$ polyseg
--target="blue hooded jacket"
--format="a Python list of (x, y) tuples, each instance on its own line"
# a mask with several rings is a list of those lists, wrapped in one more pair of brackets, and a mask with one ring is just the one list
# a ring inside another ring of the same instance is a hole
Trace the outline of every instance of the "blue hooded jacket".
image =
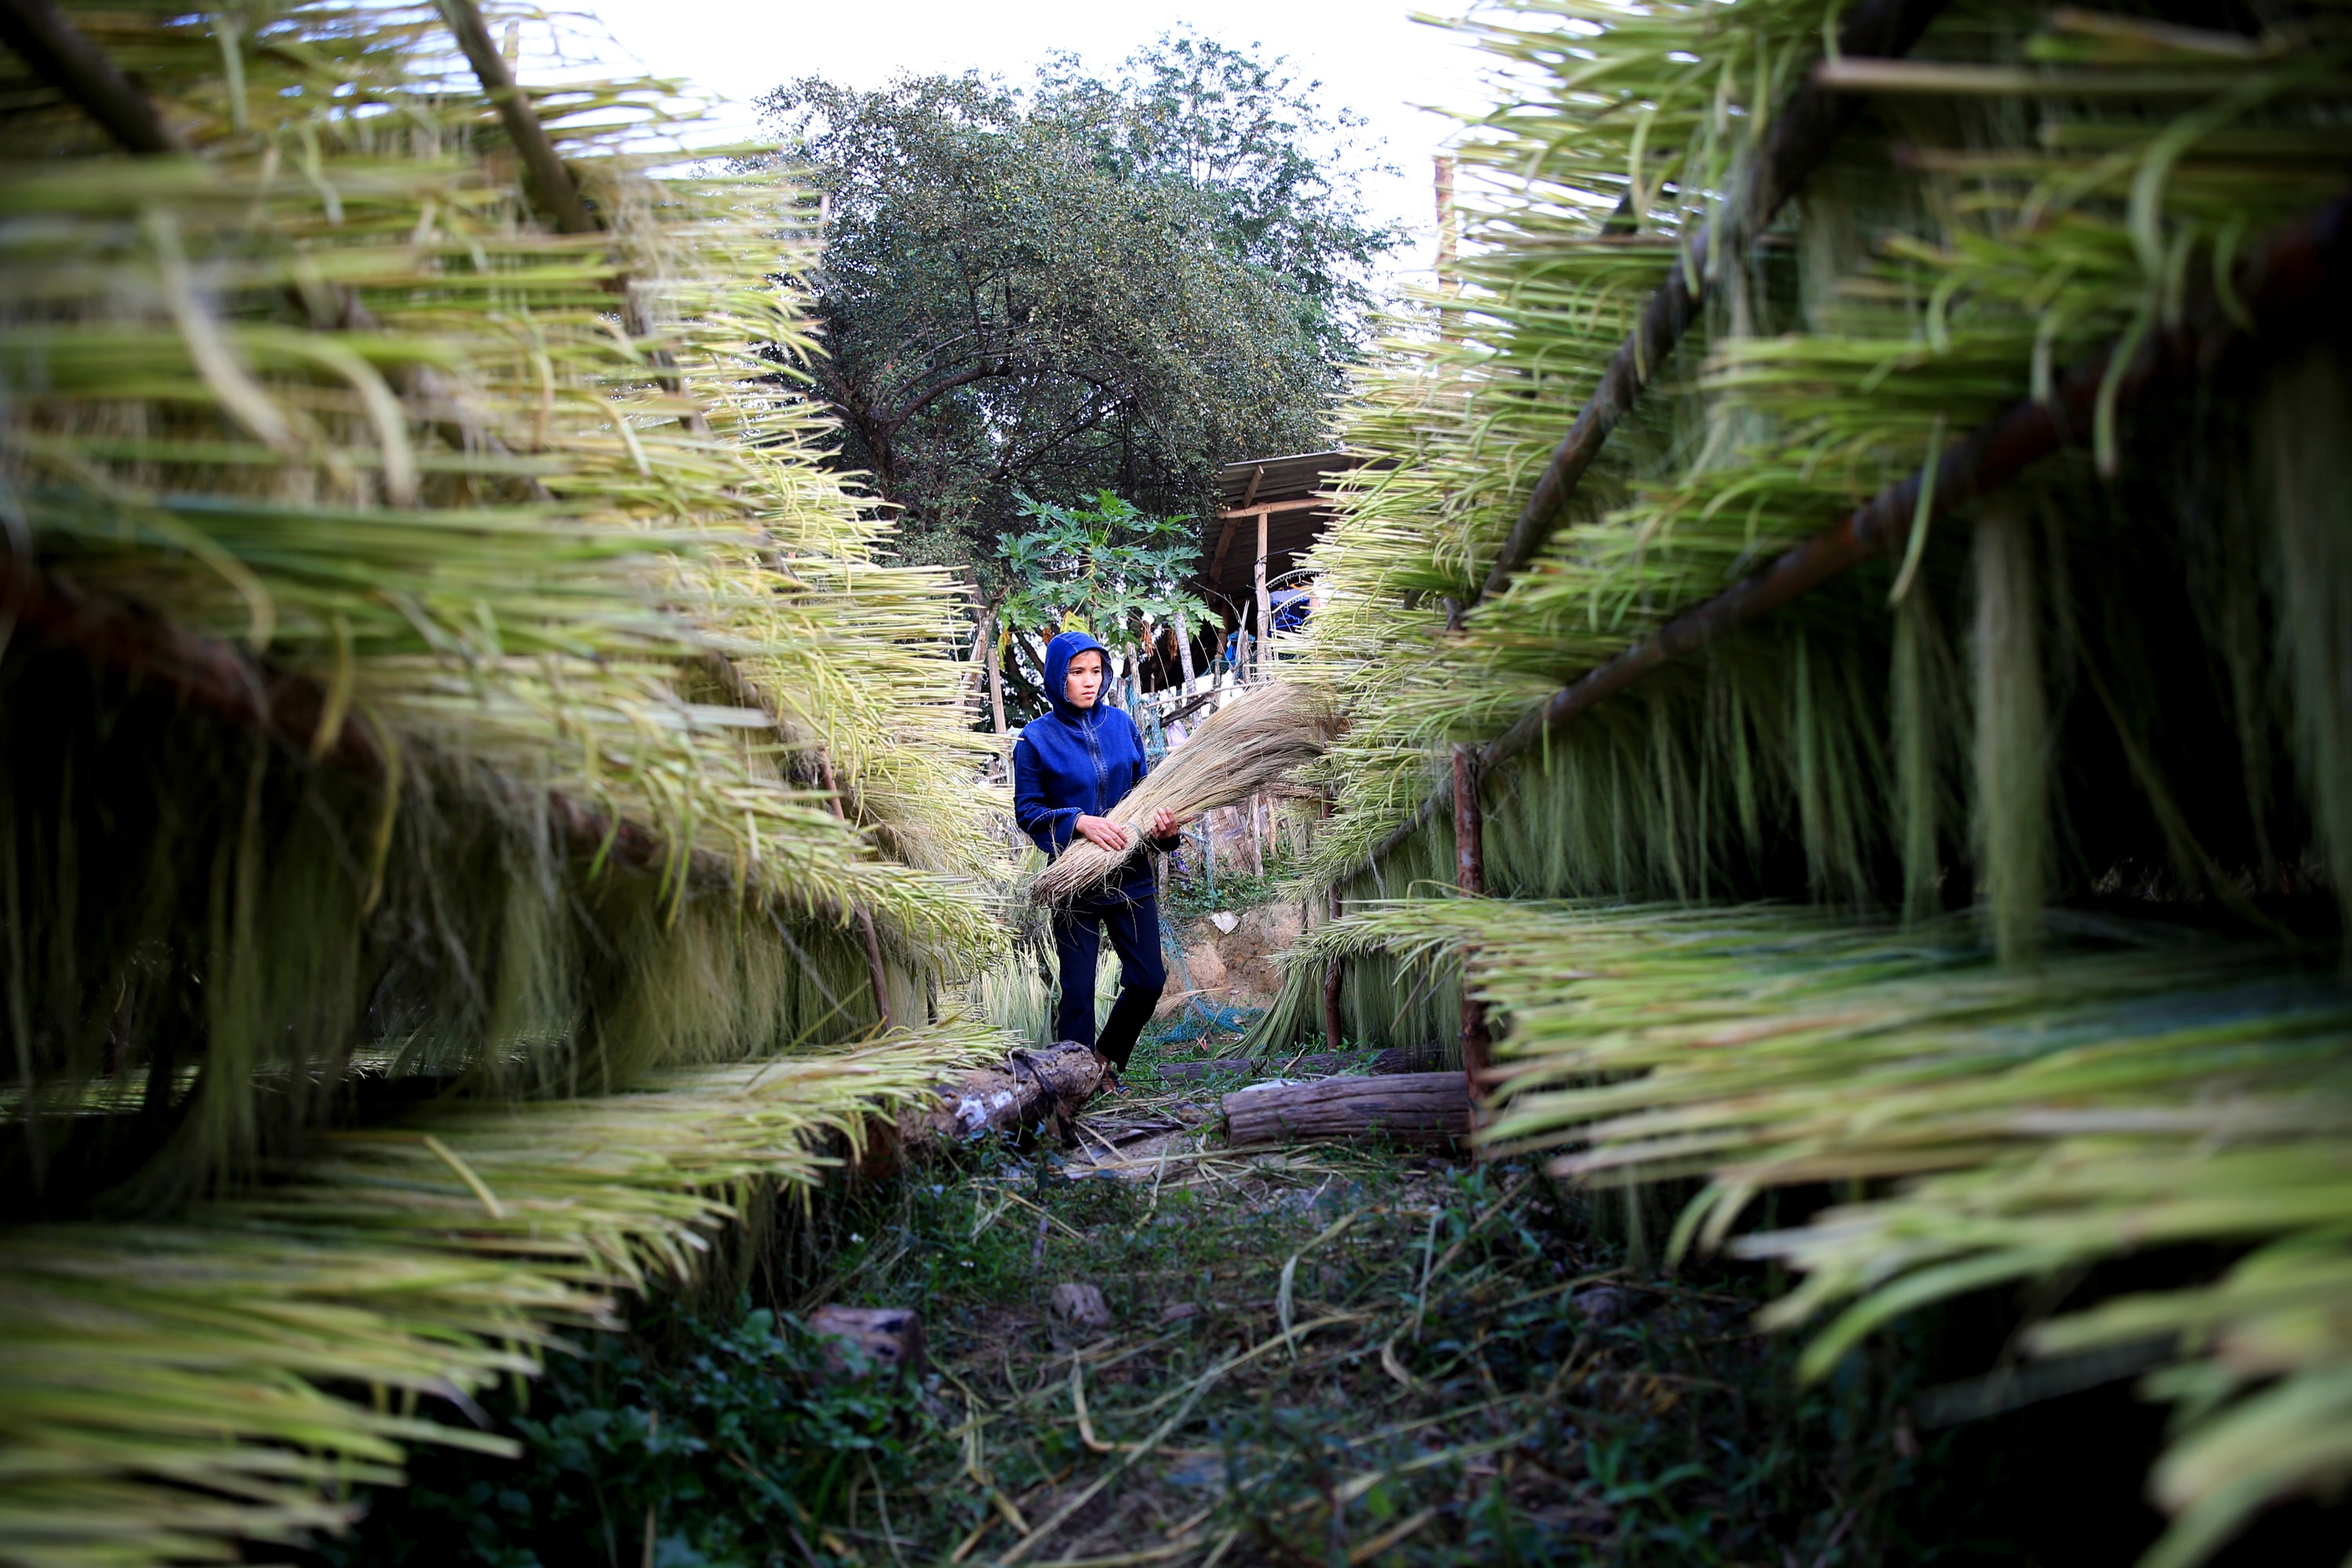
[[(1054, 708), (1050, 715), (1025, 724), (1013, 749), (1014, 812), (1017, 823), (1049, 857), (1056, 856), (1070, 844), (1079, 815), (1104, 816), (1146, 775), (1150, 765), (1133, 717), (1103, 698), (1084, 710), (1068, 702), (1065, 694), (1069, 666), (1077, 653), (1091, 650), (1108, 656), (1097, 640), (1084, 632), (1067, 631), (1054, 637), (1045, 653), (1045, 682)], [(1153, 879), (1148, 858), (1131, 860), (1119, 886), (1120, 892), (1150, 891)], [(1146, 839), (1152, 847), (1165, 850), (1173, 844)]]

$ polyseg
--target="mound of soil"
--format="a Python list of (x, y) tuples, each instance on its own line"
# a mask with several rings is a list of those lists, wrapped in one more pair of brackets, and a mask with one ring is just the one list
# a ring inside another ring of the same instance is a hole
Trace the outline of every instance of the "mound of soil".
[(1271, 1002), (1281, 980), (1274, 959), (1297, 941), (1304, 929), (1303, 909), (1296, 902), (1280, 902), (1240, 911), (1223, 911), (1175, 923), (1174, 931), (1182, 952), (1182, 963), (1171, 963), (1171, 983), (1157, 1013), (1161, 1018), (1175, 1015), (1194, 996), (1213, 1006), (1263, 1007)]

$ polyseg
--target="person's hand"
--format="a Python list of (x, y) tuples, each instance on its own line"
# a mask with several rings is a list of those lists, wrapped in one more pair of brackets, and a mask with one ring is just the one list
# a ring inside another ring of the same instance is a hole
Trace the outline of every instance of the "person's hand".
[(1156, 839), (1163, 840), (1175, 837), (1184, 825), (1169, 808), (1162, 807), (1157, 810), (1152, 820), (1151, 837)]
[(1119, 824), (1099, 816), (1082, 815), (1076, 821), (1074, 832), (1104, 850), (1114, 852), (1125, 851), (1129, 842), (1129, 831)]

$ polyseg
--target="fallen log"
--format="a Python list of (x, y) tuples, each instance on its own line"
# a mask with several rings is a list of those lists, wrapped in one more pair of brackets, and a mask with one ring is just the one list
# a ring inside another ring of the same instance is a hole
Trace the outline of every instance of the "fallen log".
[(1261, 1057), (1230, 1057), (1182, 1063), (1163, 1063), (1157, 1068), (1160, 1079), (1181, 1081), (1241, 1072), (1284, 1072), (1307, 1074), (1319, 1077), (1360, 1068), (1371, 1068), (1373, 1058), (1359, 1053), (1308, 1055), (1292, 1060), (1276, 1053)]
[(1222, 1097), (1227, 1142), (1235, 1147), (1293, 1142), (1350, 1142), (1378, 1135), (1395, 1144), (1454, 1149), (1466, 1148), (1471, 1129), (1471, 1107), (1465, 1076), (1456, 1070), (1252, 1087)]
[(1290, 1058), (1277, 1052), (1257, 1057), (1229, 1057), (1188, 1062), (1160, 1064), (1156, 1070), (1162, 1081), (1183, 1081), (1245, 1071), (1295, 1073), (1320, 1077), (1360, 1068), (1379, 1076), (1432, 1071), (1442, 1064), (1444, 1050), (1433, 1043), (1421, 1046), (1394, 1047), (1370, 1054), (1357, 1052), (1320, 1053)]
[(1066, 1139), (1068, 1121), (1103, 1088), (1105, 1075), (1100, 1059), (1087, 1047), (1064, 1042), (1044, 1050), (1013, 1049), (1003, 1063), (976, 1068), (941, 1085), (936, 1101), (901, 1113), (898, 1122), (898, 1144), (908, 1152), (946, 1148), (980, 1140), (992, 1132), (1012, 1136), (1041, 1126), (1058, 1139)]

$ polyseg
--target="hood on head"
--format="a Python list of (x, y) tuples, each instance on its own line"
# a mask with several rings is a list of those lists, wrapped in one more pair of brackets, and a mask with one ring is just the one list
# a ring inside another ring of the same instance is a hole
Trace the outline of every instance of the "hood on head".
[[(1087, 632), (1072, 630), (1057, 634), (1048, 644), (1045, 656), (1045, 679), (1046, 690), (1056, 716), (1074, 722), (1082, 721), (1087, 711), (1069, 703), (1066, 698), (1067, 673), (1072, 660), (1080, 652), (1090, 650), (1102, 654), (1106, 670), (1105, 697), (1108, 692), (1108, 649)], [(1106, 699), (1097, 697), (1097, 710)]]

